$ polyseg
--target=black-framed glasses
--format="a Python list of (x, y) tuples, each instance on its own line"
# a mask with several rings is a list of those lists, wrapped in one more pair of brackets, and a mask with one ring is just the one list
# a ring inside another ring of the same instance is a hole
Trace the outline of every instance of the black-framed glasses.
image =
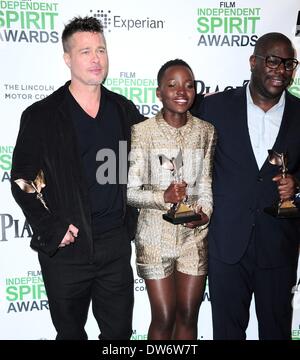
[(254, 55), (254, 56), (265, 60), (265, 64), (268, 68), (273, 69), (277, 69), (283, 62), (286, 71), (293, 71), (297, 67), (299, 63), (297, 59), (293, 58), (284, 58), (274, 55), (264, 56), (258, 55)]

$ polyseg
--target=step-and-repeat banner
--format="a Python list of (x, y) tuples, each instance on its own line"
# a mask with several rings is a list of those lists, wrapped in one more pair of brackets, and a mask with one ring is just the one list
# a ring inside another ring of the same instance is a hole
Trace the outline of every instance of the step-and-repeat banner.
[[(199, 0), (176, 1), (172, 0), (88, 0), (79, 2), (72, 0), (0, 0), (0, 121), (1, 126), (0, 137), (0, 339), (55, 339), (55, 331), (51, 322), (46, 294), (36, 253), (29, 246), (31, 230), (10, 194), (10, 175), (12, 154), (19, 126), (20, 115), (27, 106), (47, 96), (69, 79), (69, 72), (63, 61), (63, 53), (60, 38), (63, 27), (72, 17), (89, 15), (98, 17), (104, 24), (110, 60), (110, 70), (105, 86), (131, 99), (145, 116), (155, 115), (161, 105), (155, 95), (156, 75), (161, 65), (170, 59), (181, 58), (188, 62), (194, 71), (197, 82), (197, 92), (206, 93), (242, 86), (250, 77), (248, 60), (258, 37), (267, 32), (276, 31), (286, 34), (300, 52), (300, 0), (285, 0), (283, 5), (273, 0), (241, 0), (233, 1)], [(135, 284), (134, 331), (132, 339), (143, 340), (147, 338), (147, 331), (150, 320), (150, 309), (144, 281), (135, 274)], [(199, 315), (199, 339), (212, 339), (212, 324), (209, 292), (207, 287)], [(300, 339), (300, 288), (295, 297), (292, 335), (294, 339)], [(247, 333), (249, 339), (257, 339), (257, 323), (252, 303), (250, 323)], [(86, 328), (90, 339), (97, 339), (98, 329), (95, 321), (90, 313)], [(299, 69), (289, 90), (300, 98), (300, 73)], [(132, 265), (135, 270), (135, 260), (133, 254)]]

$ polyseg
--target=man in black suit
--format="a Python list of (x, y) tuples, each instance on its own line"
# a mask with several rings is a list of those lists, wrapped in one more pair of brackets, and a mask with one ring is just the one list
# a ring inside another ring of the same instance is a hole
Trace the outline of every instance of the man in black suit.
[[(31, 245), (38, 253), (53, 323), (57, 331), (57, 339), (88, 339), (84, 327), (87, 319), (90, 302), (101, 332), (100, 339), (129, 339), (132, 332), (133, 286), (133, 275), (130, 263), (131, 253), (130, 239), (132, 238), (136, 216), (133, 210), (126, 207), (126, 167), (130, 141), (131, 125), (143, 119), (132, 102), (121, 96), (106, 89), (102, 84), (108, 73), (108, 54), (102, 26), (96, 18), (90, 17), (83, 18), (77, 17), (65, 26), (62, 36), (65, 62), (71, 72), (71, 80), (45, 99), (33, 104), (23, 112), (19, 133), (13, 156), (12, 169), (12, 192), (33, 230)], [(42, 184), (44, 174), (46, 186)]]
[[(259, 38), (250, 59), (251, 79), (247, 86), (205, 97), (191, 112), (197, 116), (212, 123), (216, 127), (218, 139), (215, 155), (213, 182), (214, 210), (209, 230), (209, 282), (212, 310), (214, 339), (245, 339), (249, 318), (249, 310), (252, 296), (254, 293), (259, 335), (259, 339), (290, 339), (292, 314), (292, 288), (296, 281), (299, 241), (299, 219), (279, 219), (264, 212), (264, 209), (279, 200), (283, 201), (293, 198), (297, 191), (300, 175), (300, 100), (287, 92), (294, 71), (298, 64), (291, 41), (281, 33), (268, 33)], [(267, 150), (273, 148), (276, 152), (288, 154), (288, 175), (282, 179), (279, 168), (269, 163), (267, 157)]]

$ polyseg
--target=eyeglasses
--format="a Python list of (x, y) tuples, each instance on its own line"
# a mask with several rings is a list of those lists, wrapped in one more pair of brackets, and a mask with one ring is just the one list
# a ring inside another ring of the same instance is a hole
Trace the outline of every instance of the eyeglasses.
[(283, 62), (286, 71), (293, 71), (297, 67), (299, 63), (297, 59), (293, 58), (283, 58), (278, 56), (272, 55), (266, 56), (266, 57), (259, 55), (253, 55), (256, 57), (263, 59), (265, 59), (265, 64), (268, 68), (273, 69), (277, 69)]

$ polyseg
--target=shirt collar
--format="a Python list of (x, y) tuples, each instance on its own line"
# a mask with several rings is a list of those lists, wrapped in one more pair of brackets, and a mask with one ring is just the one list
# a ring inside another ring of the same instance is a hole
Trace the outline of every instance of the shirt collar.
[[(279, 100), (272, 108), (267, 111), (267, 113), (279, 110), (280, 108), (284, 107), (285, 103), (285, 99), (286, 95), (284, 90)], [(254, 104), (250, 91), (250, 82), (249, 82), (246, 87), (246, 91), (247, 105), (250, 106), (256, 107), (260, 108), (255, 104)]]

